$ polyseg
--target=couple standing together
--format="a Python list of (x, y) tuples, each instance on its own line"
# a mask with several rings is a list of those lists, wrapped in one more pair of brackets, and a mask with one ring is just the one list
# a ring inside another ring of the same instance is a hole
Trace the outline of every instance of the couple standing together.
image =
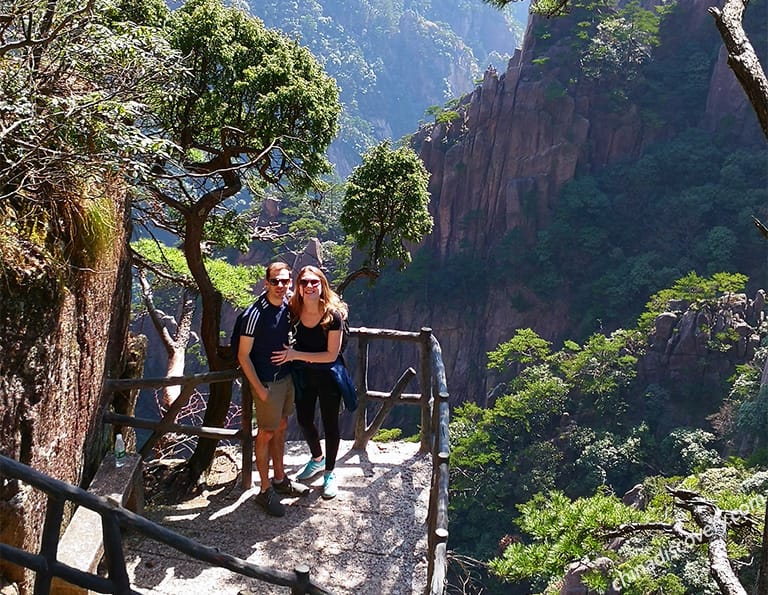
[[(288, 416), (296, 409), (297, 421), (311, 450), (311, 458), (297, 477), (298, 481), (310, 479), (324, 470), (322, 498), (329, 499), (336, 497), (337, 489), (334, 471), (340, 440), (339, 413), (342, 394), (329, 366), (336, 362), (341, 351), (343, 319), (347, 317), (347, 306), (329, 286), (327, 279), (319, 268), (305, 265), (298, 273), (296, 291), (290, 296), (292, 282), (290, 266), (282, 262), (273, 262), (266, 269), (265, 290), (243, 315), (237, 358), (250, 385), (258, 431), (253, 443), (261, 490), (255, 500), (272, 516), (283, 516), (285, 512), (280, 496), (298, 496), (307, 494), (311, 489), (286, 477), (283, 461)], [(314, 420), (318, 401), (325, 435), (326, 454), (324, 458), (317, 429)], [(295, 374), (300, 369), (301, 393), (297, 400), (291, 367)], [(269, 479), (269, 460), (273, 461), (274, 477)], [(302, 364), (327, 364), (327, 366), (307, 366)]]

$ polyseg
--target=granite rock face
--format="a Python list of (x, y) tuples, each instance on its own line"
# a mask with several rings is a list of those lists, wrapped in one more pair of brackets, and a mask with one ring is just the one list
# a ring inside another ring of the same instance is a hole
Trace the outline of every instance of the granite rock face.
[[(490, 68), (474, 91), (461, 100), (456, 120), (422, 127), (411, 140), (431, 175), (429, 185), (434, 231), (415, 251), (426, 255), (434, 267), (441, 268), (446, 262), (466, 261), (466, 269), (482, 269), (485, 259), (510, 248), (534, 251), (537, 233), (546, 227), (557, 207), (557, 196), (563, 185), (581, 174), (590, 174), (618, 162), (637, 159), (647, 146), (674, 132), (675, 123), (660, 127), (652, 124), (634, 103), (613, 111), (606, 109), (606, 86), (581, 84), (566, 88), (566, 83), (574, 74), (565, 71), (559, 60), (568, 49), (550, 41), (564, 35), (565, 22), (556, 20), (544, 22), (533, 16), (529, 21), (522, 49), (517, 51), (502, 74)], [(423, 286), (404, 292), (397, 308), (374, 310), (364, 322), (368, 326), (409, 329), (431, 326), (442, 345), (452, 396), (456, 401), (473, 400), (482, 402), (498, 380), (485, 370), (485, 354), (510, 337), (517, 328), (531, 327), (542, 337), (557, 342), (571, 332), (567, 288), (544, 303), (516, 277), (515, 269), (492, 271), (484, 284), (466, 284), (455, 268), (445, 274), (453, 276), (447, 290), (435, 291)], [(717, 131), (737, 120), (745, 132), (735, 137), (746, 138), (755, 118), (743, 92), (721, 55), (710, 69), (707, 108), (702, 108), (700, 126)], [(720, 43), (705, 1), (685, 0), (679, 4), (678, 23), (691, 35), (701, 32), (716, 48)], [(390, 362), (398, 370), (410, 364), (393, 353)], [(544, 28), (552, 33), (549, 40), (540, 34)]]
[[(547, 223), (560, 187), (578, 174), (592, 173), (619, 161), (637, 158), (645, 147), (674, 131), (674, 126), (659, 127), (649, 123), (636, 104), (627, 104), (621, 111), (606, 109), (606, 87), (599, 84), (580, 84), (566, 89), (567, 81), (575, 75), (559, 65), (559, 58), (567, 49), (544, 39), (540, 32), (546, 26), (553, 38), (566, 35), (568, 20), (543, 22), (539, 17), (530, 18), (522, 46), (509, 62), (506, 72), (486, 71), (482, 83), (462, 99), (459, 120), (420, 128), (413, 142), (431, 175), (430, 184), (435, 230), (425, 244), (442, 260), (468, 244), (481, 254), (498, 238), (513, 229), (520, 229), (526, 239)], [(753, 111), (722, 50), (709, 74), (707, 102), (699, 124), (711, 130), (738, 127), (734, 136), (749, 142), (764, 142)], [(686, 0), (680, 4), (686, 29), (693, 35), (703, 31), (719, 44), (712, 20), (707, 11), (710, 1)], [(537, 64), (547, 59), (544, 69)]]
[[(109, 437), (101, 423), (102, 385), (105, 377), (118, 377), (122, 372), (121, 357), (126, 347), (128, 318), (130, 313), (130, 266), (127, 252), (128, 218), (124, 196), (115, 196), (117, 226), (114, 247), (101, 255), (94, 266), (73, 271), (68, 277), (48, 267), (42, 254), (36, 259), (34, 246), (28, 246), (26, 263), (17, 263), (26, 273), (17, 286), (4, 284), (0, 300), (0, 453), (57, 479), (77, 485), (93, 476)], [(46, 509), (45, 494), (17, 481), (3, 481), (0, 485), (0, 542), (37, 553)], [(14, 565), (3, 565), (0, 561), (0, 572), (21, 585), (21, 592), (31, 592), (30, 576)]]
[(751, 359), (760, 344), (759, 328), (765, 321), (766, 292), (760, 289), (751, 300), (746, 294), (729, 294), (719, 299), (715, 306), (694, 307), (684, 302), (670, 305), (675, 309), (663, 313), (657, 317), (646, 355), (640, 361), (640, 375), (646, 383), (662, 384), (695, 376), (701, 384), (717, 383), (738, 364)]

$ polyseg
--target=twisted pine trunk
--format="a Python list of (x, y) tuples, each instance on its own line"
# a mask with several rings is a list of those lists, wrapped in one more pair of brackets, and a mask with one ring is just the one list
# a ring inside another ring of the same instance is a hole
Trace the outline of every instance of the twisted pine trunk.
[(757, 55), (742, 25), (744, 13), (748, 0), (726, 0), (722, 8), (710, 7), (709, 11), (713, 16), (718, 30), (728, 53), (728, 63), (739, 81), (756, 113), (759, 122), (764, 134), (768, 139), (768, 80)]
[[(762, 539), (761, 555), (756, 588), (755, 595), (763, 595), (768, 593), (768, 502), (767, 500), (764, 521), (764, 529)], [(768, 391), (768, 359), (766, 359), (761, 379), (760, 391)]]

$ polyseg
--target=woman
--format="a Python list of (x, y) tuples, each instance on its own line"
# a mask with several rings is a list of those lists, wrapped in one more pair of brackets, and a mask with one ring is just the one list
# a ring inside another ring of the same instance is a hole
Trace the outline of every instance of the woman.
[[(342, 394), (330, 367), (339, 357), (342, 339), (342, 324), (348, 313), (347, 306), (330, 287), (326, 277), (319, 268), (310, 265), (302, 268), (298, 273), (296, 290), (289, 302), (292, 320), (294, 345), (286, 349), (274, 352), (272, 360), (277, 365), (291, 361), (297, 362), (294, 367), (297, 396), (296, 401), (297, 420), (309, 445), (312, 457), (298, 476), (298, 480), (310, 479), (324, 469), (323, 498), (330, 499), (336, 497), (337, 489), (334, 471), (340, 440), (339, 413)], [(324, 458), (318, 431), (314, 422), (316, 405), (318, 401), (325, 435), (326, 454)]]

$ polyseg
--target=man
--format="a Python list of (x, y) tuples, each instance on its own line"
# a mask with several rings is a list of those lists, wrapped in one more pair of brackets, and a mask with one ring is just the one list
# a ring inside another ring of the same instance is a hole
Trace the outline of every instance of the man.
[[(283, 516), (286, 511), (277, 494), (296, 496), (308, 494), (309, 487), (293, 482), (286, 476), (283, 462), (287, 419), (294, 409), (294, 387), (288, 365), (274, 365), (270, 359), (274, 351), (282, 350), (288, 342), (290, 326), (287, 296), (291, 285), (291, 268), (283, 262), (273, 262), (266, 269), (265, 290), (254, 303), (245, 311), (237, 356), (243, 372), (249, 382), (258, 429), (254, 444), (257, 471), (260, 477), (260, 492), (254, 500), (273, 516)], [(269, 481), (269, 466), (270, 456), (274, 466), (274, 479)]]

